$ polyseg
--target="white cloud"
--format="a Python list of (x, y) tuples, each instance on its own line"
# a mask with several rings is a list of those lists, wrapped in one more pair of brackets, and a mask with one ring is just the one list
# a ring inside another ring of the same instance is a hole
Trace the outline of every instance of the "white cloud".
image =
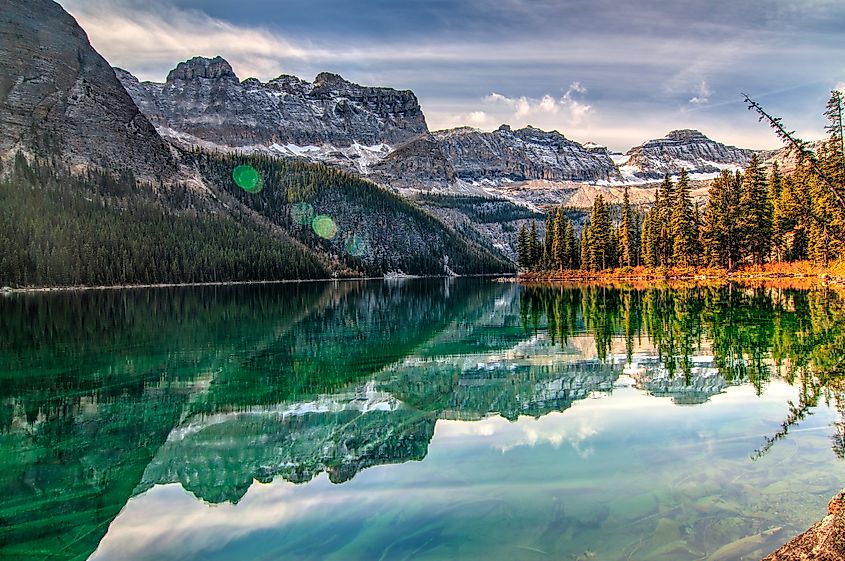
[(690, 104), (698, 105), (707, 103), (710, 97), (713, 93), (708, 84), (705, 80), (701, 80), (698, 85), (695, 95), (689, 101)]
[(591, 106), (575, 99), (576, 95), (584, 94), (587, 90), (578, 82), (573, 82), (560, 98), (555, 98), (548, 94), (539, 99), (522, 96), (513, 98), (494, 92), (483, 98), (482, 102), (495, 106), (505, 107), (509, 109), (511, 113), (508, 120), (518, 122), (523, 122), (532, 117), (537, 117), (553, 115), (561, 115), (566, 125), (580, 125), (592, 110)]

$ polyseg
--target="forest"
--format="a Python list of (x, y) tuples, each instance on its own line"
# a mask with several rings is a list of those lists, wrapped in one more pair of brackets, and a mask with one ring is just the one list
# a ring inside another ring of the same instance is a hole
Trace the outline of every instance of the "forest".
[[(366, 276), (399, 270), (411, 274), (462, 274), (511, 272), (512, 265), (493, 250), (450, 230), (427, 212), (371, 183), (323, 166), (256, 156), (211, 154), (195, 151), (182, 153), (182, 162), (199, 170), (209, 191), (178, 182), (171, 184), (140, 184), (130, 171), (90, 169), (74, 172), (57, 156), (26, 157), (20, 153), (0, 171), (0, 287), (206, 283)], [(254, 183), (247, 185), (232, 170), (247, 169)]]
[(210, 211), (196, 194), (183, 187), (173, 186), (156, 190), (137, 187), (135, 178), (128, 172), (115, 174), (90, 170), (83, 174), (73, 174), (63, 165), (54, 160), (35, 160), (31, 162), (19, 154), (0, 183), (0, 286), (45, 286), (139, 284), (238, 281), (326, 277), (329, 273), (322, 261), (293, 240), (270, 235), (263, 229), (247, 221)]
[(536, 224), (521, 229), (518, 238), (519, 267), (529, 271), (601, 270), (636, 267), (688, 269), (702, 267), (718, 268), (732, 271), (743, 266), (777, 262), (809, 261), (823, 267), (845, 258), (845, 147), (843, 141), (843, 95), (836, 90), (831, 96), (826, 111), (828, 137), (815, 152), (783, 128), (779, 119), (764, 114), (796, 152), (797, 166), (790, 174), (783, 174), (776, 163), (767, 170), (756, 153), (743, 172), (724, 171), (711, 184), (706, 205), (702, 206), (692, 200), (688, 175), (683, 169), (675, 182), (668, 174), (656, 191), (653, 204), (647, 210), (631, 206), (626, 188), (618, 221), (612, 220), (611, 206), (600, 194), (594, 202), (587, 224), (576, 237), (572, 221), (566, 219), (563, 207), (548, 212), (544, 239), (539, 239)]

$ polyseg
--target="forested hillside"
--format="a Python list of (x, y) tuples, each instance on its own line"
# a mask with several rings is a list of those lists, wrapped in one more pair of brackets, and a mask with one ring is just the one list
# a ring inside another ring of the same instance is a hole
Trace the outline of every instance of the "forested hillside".
[[(514, 267), (507, 259), (463, 235), (451, 230), (434, 217), (405, 199), (374, 184), (348, 173), (321, 165), (257, 155), (221, 155), (196, 150), (184, 154), (185, 161), (196, 168), (207, 184), (219, 190), (222, 196), (230, 197), (279, 226), (307, 245), (332, 256), (340, 265), (374, 275), (400, 271), (409, 274), (479, 274), (511, 272)], [(232, 170), (247, 169), (254, 186), (240, 185)]]
[[(231, 216), (210, 212), (200, 197), (183, 188), (171, 188), (155, 195), (152, 190), (138, 188), (131, 174), (117, 176), (95, 172), (80, 176), (70, 175), (63, 166), (42, 161), (30, 164), (22, 157), (17, 157), (12, 170), (0, 182), (0, 286), (94, 285), (237, 281), (326, 277), (329, 271), (319, 258), (295, 241), (271, 235), (258, 226)], [(185, 210), (193, 205), (201, 210)], [(161, 202), (166, 196), (167, 206)]]
[(495, 273), (511, 271), (511, 263), (446, 228), (441, 222), (409, 203), (371, 183), (323, 166), (268, 158), (224, 156), (195, 152), (183, 155), (183, 161), (199, 170), (210, 192), (181, 185), (139, 185), (131, 172), (112, 173), (90, 170), (83, 175), (73, 174), (56, 159), (28, 160), (19, 154), (0, 175), (0, 286), (109, 285), (299, 279), (375, 275), (397, 270), (408, 274)]

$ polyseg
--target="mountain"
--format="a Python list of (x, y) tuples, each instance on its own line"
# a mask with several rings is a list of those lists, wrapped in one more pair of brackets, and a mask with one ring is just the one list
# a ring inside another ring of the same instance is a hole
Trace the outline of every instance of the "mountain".
[(333, 161), (355, 168), (361, 168), (361, 161), (383, 157), (389, 149), (427, 131), (425, 119), (416, 96), (410, 91), (357, 85), (331, 73), (321, 73), (310, 83), (293, 76), (282, 75), (265, 83), (253, 78), (240, 81), (227, 61), (218, 56), (214, 58), (196, 57), (178, 64), (168, 75), (165, 83), (141, 82), (126, 70), (116, 69), (117, 75), (130, 95), (163, 135), (183, 144), (204, 145), (287, 156), (303, 156), (322, 161)]
[(749, 163), (753, 150), (738, 148), (713, 141), (697, 130), (684, 129), (669, 132), (664, 138), (650, 140), (629, 150), (626, 154), (627, 158), (619, 159), (620, 169), (627, 179), (660, 179), (667, 173), (675, 175), (683, 168), (690, 174), (715, 174), (724, 169), (733, 170), (743, 168)]
[(0, 0), (0, 156), (6, 156), (20, 149), (32, 153), (59, 154), (71, 165), (95, 165), (109, 169), (128, 169), (148, 179), (160, 179), (175, 173), (175, 162), (168, 144), (161, 139), (150, 122), (137, 108), (116, 77), (112, 68), (91, 46), (85, 33), (72, 17), (51, 0)]
[(530, 126), (516, 130), (507, 125), (503, 125), (490, 133), (466, 127), (436, 132), (432, 135), (440, 141), (445, 158), (453, 164), (457, 178), (468, 181), (515, 182), (536, 179), (559, 181), (588, 181), (621, 179), (615, 165), (606, 153), (592, 151), (554, 131), (546, 131)]

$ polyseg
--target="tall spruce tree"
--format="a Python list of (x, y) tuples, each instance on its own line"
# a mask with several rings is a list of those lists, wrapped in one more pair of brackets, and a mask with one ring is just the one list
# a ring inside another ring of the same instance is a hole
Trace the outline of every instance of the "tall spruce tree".
[(672, 252), (674, 263), (680, 266), (687, 267), (697, 265), (698, 260), (697, 245), (698, 233), (693, 212), (693, 207), (690, 192), (688, 176), (686, 170), (682, 169), (677, 183), (674, 190), (674, 201), (671, 215), (670, 230), (673, 246)]
[(770, 201), (768, 184), (763, 167), (759, 160), (757, 154), (753, 154), (750, 162), (745, 172), (740, 203), (741, 211), (738, 217), (738, 224), (741, 231), (746, 251), (755, 264), (761, 265), (766, 259), (770, 253), (772, 238), (772, 206)]
[(636, 227), (634, 226), (635, 218), (630, 204), (629, 191), (627, 184), (624, 189), (620, 230), (619, 239), (620, 246), (621, 266), (632, 267), (636, 265), (637, 257), (635, 234)]
[(544, 268), (551, 268), (553, 260), (554, 226), (554, 217), (555, 211), (552, 209), (547, 212), (545, 227), (545, 234), (543, 246), (543, 251), (542, 264)]
[(567, 219), (564, 230), (564, 246), (563, 267), (567, 269), (575, 269), (579, 268), (580, 258), (578, 244), (575, 236), (574, 227), (572, 220)]
[(724, 171), (713, 181), (709, 190), (708, 202), (704, 214), (701, 236), (705, 260), (711, 266), (725, 267), (729, 270), (733, 270), (741, 258), (744, 239), (741, 231), (738, 226), (739, 215), (741, 211), (740, 203), (742, 188), (742, 177), (739, 173), (733, 174), (728, 171)]
[(672, 227), (671, 222), (674, 203), (674, 192), (675, 186), (668, 172), (667, 172), (659, 189), (659, 202), (657, 218), (659, 246), (660, 265), (665, 266), (671, 266), (673, 263), (674, 242), (672, 234)]
[(562, 209), (558, 207), (553, 224), (553, 235), (552, 258), (554, 268), (559, 269), (569, 268), (565, 262), (569, 250), (565, 236), (565, 229)]
[(591, 238), (590, 225), (586, 225), (582, 230), (580, 238), (580, 268), (584, 270), (591, 271), (595, 270), (595, 265), (592, 259)]
[(605, 203), (603, 197), (600, 193), (596, 198), (593, 205), (590, 217), (590, 261), (592, 270), (602, 270), (610, 266), (613, 243), (612, 226), (610, 218), (609, 209)]
[(534, 269), (538, 268), (539, 265), (542, 258), (542, 246), (539, 241), (536, 223), (532, 221), (528, 236), (529, 256), (529, 268)]
[(527, 269), (531, 268), (530, 257), (529, 238), (528, 231), (525, 226), (525, 224), (521, 224), (517, 240), (517, 255), (519, 268)]
[(777, 162), (774, 162), (768, 180), (769, 197), (772, 207), (772, 250), (775, 261), (781, 261), (784, 259), (785, 247), (784, 232), (783, 228), (785, 224), (783, 210), (781, 207), (781, 197), (783, 189), (783, 179)]
[(641, 258), (644, 265), (652, 268), (660, 266), (661, 262), (660, 226), (661, 206), (660, 190), (655, 190), (655, 200), (652, 208), (647, 211), (643, 220), (641, 250)]

